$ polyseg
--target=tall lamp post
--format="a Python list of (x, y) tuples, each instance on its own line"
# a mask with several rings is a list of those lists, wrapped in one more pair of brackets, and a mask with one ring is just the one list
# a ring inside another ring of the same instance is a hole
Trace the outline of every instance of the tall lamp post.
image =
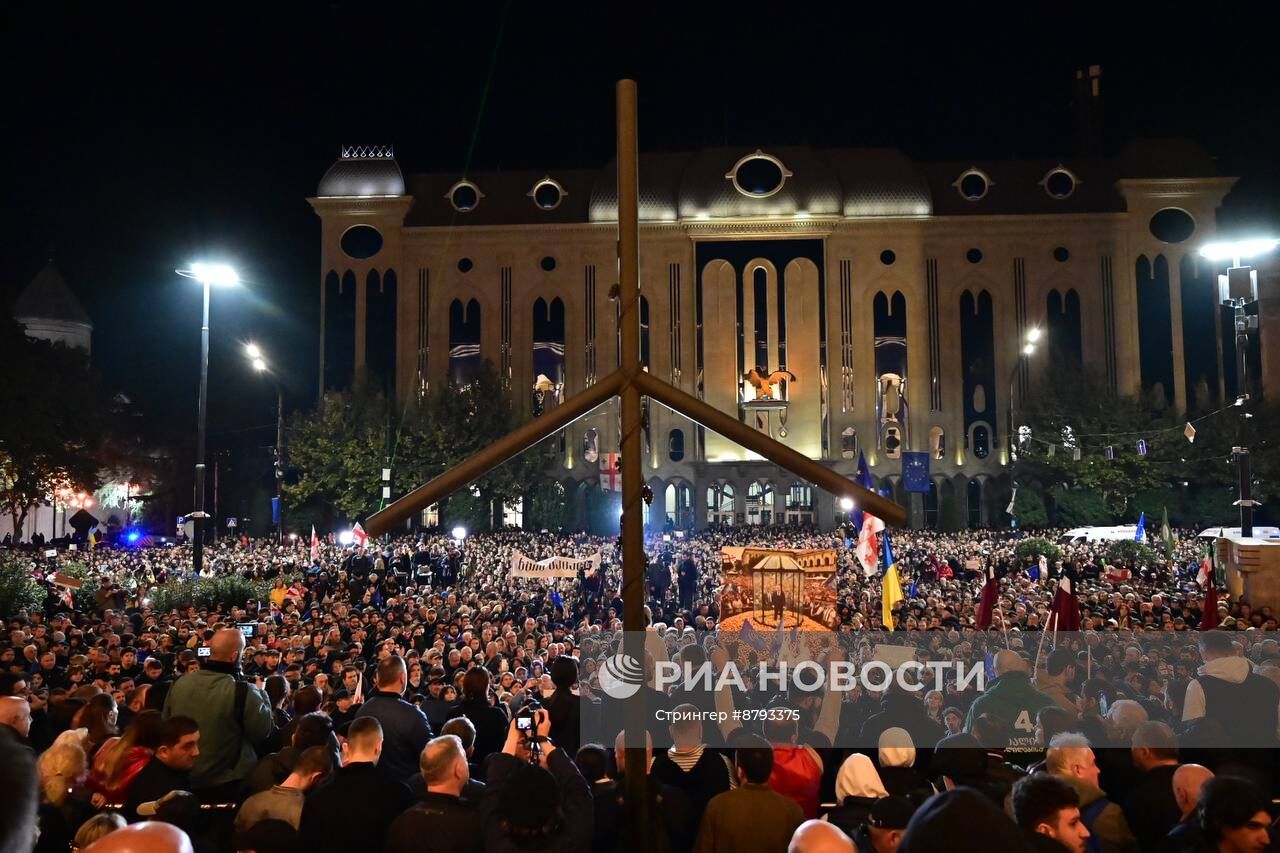
[[(284, 471), (284, 432), (282, 387), (278, 381), (274, 381), (277, 398), (276, 444), (274, 450), (275, 504), (276, 508), (278, 541), (282, 544), (284, 539), (283, 526), (283, 515), (284, 511), (282, 486)], [(257, 373), (269, 373), (271, 370), (262, 350), (256, 344), (250, 343), (245, 346), (244, 353)]]
[(1246, 306), (1257, 301), (1258, 295), (1256, 269), (1242, 264), (1243, 260), (1263, 255), (1275, 249), (1280, 242), (1272, 238), (1260, 238), (1239, 241), (1211, 243), (1201, 248), (1200, 254), (1208, 260), (1232, 262), (1226, 274), (1218, 276), (1219, 295), (1221, 304), (1233, 309), (1237, 366), (1237, 398), (1235, 404), (1240, 410), (1237, 431), (1237, 443), (1231, 450), (1237, 462), (1241, 537), (1253, 536), (1253, 508), (1259, 504), (1251, 498), (1251, 465), (1250, 452), (1246, 444), (1250, 397), (1247, 372), (1247, 353), (1250, 332), (1257, 329), (1257, 315), (1247, 315)]
[(1006, 424), (1006, 441), (1010, 463), (1014, 461), (1016, 440), (1013, 421), (1015, 380), (1018, 372), (1026, 359), (1035, 353), (1037, 343), (1042, 336), (1042, 330), (1038, 327), (1031, 327), (1026, 334), (1017, 359), (1010, 373), (1008, 385), (1009, 390), (1006, 402), (1007, 407)]
[(200, 282), (203, 288), (203, 301), (201, 335), (200, 375), (198, 401), (197, 450), (195, 469), (195, 509), (190, 515), (194, 520), (193, 568), (197, 575), (202, 569), (204, 524), (209, 515), (204, 511), (205, 502), (207, 386), (208, 382), (210, 297), (212, 287), (227, 287), (239, 285), (240, 280), (234, 269), (224, 264), (195, 263), (188, 269), (176, 270), (177, 274)]

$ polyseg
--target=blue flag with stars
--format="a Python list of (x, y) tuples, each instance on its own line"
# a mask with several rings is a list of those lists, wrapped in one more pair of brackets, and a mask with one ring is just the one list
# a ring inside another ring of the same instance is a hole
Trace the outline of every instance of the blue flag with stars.
[[(875, 492), (874, 482), (868, 468), (864, 453), (859, 450), (859, 455), (855, 480), (858, 484), (869, 491)], [(864, 515), (860, 502), (856, 502), (851, 517), (855, 531), (861, 531), (863, 525)]]
[(1142, 512), (1136, 529), (1135, 541), (1140, 542), (1144, 541), (1145, 535), (1145, 512)]

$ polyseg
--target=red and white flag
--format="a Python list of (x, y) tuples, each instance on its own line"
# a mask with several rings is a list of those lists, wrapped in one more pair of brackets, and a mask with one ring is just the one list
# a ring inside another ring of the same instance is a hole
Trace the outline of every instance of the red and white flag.
[(311, 529), (310, 548), (310, 559), (313, 564), (319, 562), (320, 546), (320, 542), (315, 529), (314, 524)]
[(864, 571), (864, 576), (873, 576), (879, 573), (880, 547), (878, 534), (886, 528), (883, 521), (869, 512), (863, 512), (863, 521), (856, 549), (856, 556)]
[(362, 549), (366, 547), (369, 537), (358, 521), (354, 526), (352, 532), (352, 538), (353, 544)]
[(1212, 585), (1212, 570), (1210, 560), (1207, 552), (1202, 558), (1200, 562), (1199, 571), (1196, 579), (1199, 586), (1203, 588)]
[(621, 491), (622, 487), (620, 465), (620, 455), (616, 453), (601, 454), (599, 459), (600, 477), (601, 488), (606, 491)]
[(1051, 606), (1052, 629), (1056, 632), (1057, 630), (1070, 631), (1080, 631), (1080, 614), (1078, 601), (1073, 591), (1069, 578), (1063, 577), (1060, 581)]

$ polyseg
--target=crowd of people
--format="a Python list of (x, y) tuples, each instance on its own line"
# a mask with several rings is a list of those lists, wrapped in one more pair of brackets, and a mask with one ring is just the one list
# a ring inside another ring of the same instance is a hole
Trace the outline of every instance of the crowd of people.
[[(206, 549), (204, 576), (240, 575), (261, 584), (262, 596), (160, 612), (151, 605), (164, 587), (194, 580), (188, 546), (97, 549), (90, 572), (100, 585), (92, 606), (76, 607), (56, 571), (84, 554), (10, 550), (48, 589), (43, 608), (0, 615), (0, 754), (2, 850), (182, 851), (499, 850), (613, 851), (640, 847), (625, 828), (638, 807), (627, 799), (627, 771), (647, 778), (650, 842), (661, 850), (1170, 850), (1268, 850), (1280, 705), (1280, 652), (1272, 610), (1217, 593), (1216, 630), (1205, 630), (1199, 551), (1190, 536), (1169, 556), (1129, 565), (1110, 565), (1100, 545), (1067, 546), (1051, 565), (1016, 551), (1019, 538), (1007, 531), (893, 531), (892, 548), (905, 593), (885, 625), (879, 572), (865, 573), (845, 532), (773, 526), (658, 534), (646, 541), (647, 672), (657, 659), (709, 664), (718, 673), (731, 661), (761, 662), (751, 637), (719, 630), (723, 547), (834, 549), (840, 652), (861, 662), (877, 654), (886, 629), (920, 661), (962, 662), (986, 670), (985, 683), (893, 684), (808, 693), (782, 687), (714, 690), (685, 685), (640, 694), (666, 715), (649, 718), (645, 765), (628, 769), (620, 732), (604, 724), (613, 700), (601, 686), (602, 663), (620, 649), (623, 610), (620, 549), (610, 537), (511, 530), (454, 538), (430, 531), (360, 548), (241, 540)], [(555, 581), (510, 576), (516, 551), (533, 559), (600, 556), (598, 569)], [(1081, 631), (1047, 632), (1060, 577), (1072, 579)], [(984, 587), (993, 572), (998, 590), (989, 627), (979, 628)], [(727, 702), (736, 710), (791, 711), (704, 722)]]

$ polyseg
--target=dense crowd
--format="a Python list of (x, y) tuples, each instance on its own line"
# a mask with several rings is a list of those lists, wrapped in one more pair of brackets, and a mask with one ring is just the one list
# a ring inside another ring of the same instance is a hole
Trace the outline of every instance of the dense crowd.
[[(194, 581), (188, 546), (95, 550), (93, 604), (76, 606), (57, 571), (85, 554), (14, 551), (48, 589), (43, 608), (6, 615), (0, 650), (0, 756), (3, 850), (185, 851), (466, 850), (613, 851), (640, 847), (623, 829), (634, 806), (624, 796), (626, 772), (647, 773), (657, 850), (1267, 850), (1280, 706), (1280, 652), (1272, 610), (1217, 593), (1216, 630), (1206, 632), (1200, 550), (1189, 535), (1169, 557), (1116, 565), (1098, 545), (1066, 546), (1052, 564), (1018, 552), (1010, 532), (892, 532), (892, 549), (906, 595), (883, 625), (880, 572), (865, 573), (844, 530), (722, 528), (648, 539), (646, 670), (658, 659), (708, 663), (718, 673), (732, 660), (760, 661), (745, 632), (718, 631), (724, 546), (836, 550), (834, 587), (844, 655), (869, 660), (888, 635), (922, 661), (963, 662), (986, 670), (985, 689), (950, 678), (933, 689), (855, 687), (849, 690), (645, 688), (648, 705), (671, 713), (647, 720), (652, 744), (645, 768), (627, 768), (600, 683), (601, 664), (620, 647), (622, 576), (616, 540), (586, 535), (506, 531), (454, 538), (428, 532), (362, 548), (239, 540), (206, 549), (203, 577), (244, 577), (262, 591), (249, 599), (157, 611), (164, 590)], [(599, 569), (555, 581), (511, 577), (513, 552), (533, 558), (600, 556)], [(1048, 632), (1061, 577), (1072, 581), (1081, 632)], [(716, 723), (696, 719), (729, 703), (738, 711), (794, 710)], [(986, 584), (996, 584), (990, 628), (977, 629)]]

